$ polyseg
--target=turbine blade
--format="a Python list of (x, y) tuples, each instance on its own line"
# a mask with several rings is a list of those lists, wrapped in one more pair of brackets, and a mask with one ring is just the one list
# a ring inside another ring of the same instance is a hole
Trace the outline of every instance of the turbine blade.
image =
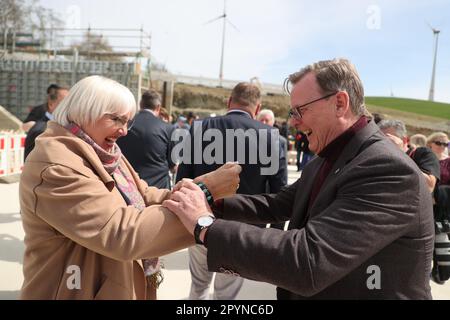
[(229, 19), (226, 19), (227, 23), (228, 23), (235, 29), (239, 32), (241, 31), (232, 23), (231, 22)]
[(427, 20), (426, 23), (430, 29), (431, 29), (434, 34), (439, 33), (440, 31), (431, 26), (431, 25)]
[(223, 14), (221, 15), (220, 16), (208, 21), (203, 24), (204, 25), (206, 25), (213, 22), (223, 18), (225, 18), (225, 17)]

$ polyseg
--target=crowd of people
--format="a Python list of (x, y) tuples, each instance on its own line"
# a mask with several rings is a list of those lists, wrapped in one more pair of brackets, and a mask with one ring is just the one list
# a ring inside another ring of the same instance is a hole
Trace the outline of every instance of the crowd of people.
[[(364, 105), (364, 88), (354, 65), (344, 58), (313, 63), (290, 75), (285, 84), (290, 97), (289, 119), (279, 125), (273, 112), (265, 107), (259, 86), (245, 82), (235, 85), (226, 104), (227, 114), (201, 119), (192, 112), (174, 117), (163, 107), (160, 94), (152, 89), (145, 91), (139, 99), (139, 110), (130, 89), (112, 80), (97, 75), (85, 78), (69, 88), (51, 84), (46, 103), (33, 109), (22, 127), (28, 134), (26, 141), (26, 160), (20, 183), (20, 203), (25, 236), (23, 299), (156, 299), (157, 288), (164, 279), (159, 257), (188, 247), (191, 279), (190, 300), (209, 299), (209, 289), (215, 272), (213, 299), (235, 300), (245, 278), (275, 284), (279, 299), (431, 299), (430, 279), (442, 285), (450, 276), (448, 257), (443, 251), (450, 249), (450, 163), (447, 133), (408, 136), (404, 123), (398, 120), (382, 119), (370, 114)], [(287, 167), (291, 136), (294, 140), (300, 179), (288, 186)], [(79, 270), (79, 279), (73, 283), (73, 270)]]

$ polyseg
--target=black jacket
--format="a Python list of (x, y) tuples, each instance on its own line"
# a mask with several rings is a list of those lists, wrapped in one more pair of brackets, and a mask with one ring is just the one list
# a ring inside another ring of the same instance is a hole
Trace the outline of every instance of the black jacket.
[[(183, 159), (179, 167), (177, 175), (177, 182), (183, 178), (194, 178), (198, 176), (212, 171), (218, 168), (224, 163), (231, 161), (238, 161), (242, 167), (242, 171), (240, 175), (240, 186), (237, 192), (244, 194), (260, 194), (266, 192), (266, 187), (269, 187), (270, 192), (277, 192), (287, 184), (287, 165), (284, 150), (281, 150), (278, 129), (266, 125), (253, 119), (247, 114), (240, 112), (231, 112), (224, 116), (216, 117), (194, 122), (194, 124), (191, 128), (191, 136), (195, 137), (191, 141), (191, 156)], [(216, 153), (216, 163), (209, 164), (202, 155), (209, 154), (212, 147), (213, 141), (202, 141), (200, 136), (194, 131), (201, 128), (203, 134), (210, 129), (217, 129), (220, 133), (222, 137), (222, 157)], [(227, 130), (231, 130), (242, 129), (242, 132), (255, 133), (256, 141), (248, 137), (245, 141), (244, 149), (240, 149), (237, 139), (234, 137), (234, 151), (227, 142)], [(271, 159), (270, 150), (273, 148), (276, 153), (276, 162), (269, 171), (276, 171), (270, 175), (262, 175), (262, 169), (268, 169), (272, 164), (262, 164), (265, 154)], [(201, 146), (201, 154), (194, 148), (195, 143)], [(272, 146), (271, 138), (276, 138), (276, 146)], [(200, 163), (194, 163), (196, 157), (201, 159)], [(261, 138), (265, 138), (267, 142), (265, 144)], [(253, 156), (256, 160), (251, 162)], [(260, 144), (265, 146), (260, 149)]]
[(155, 116), (150, 112), (141, 110), (136, 116), (134, 125), (125, 137), (120, 138), (117, 142), (123, 153), (132, 166), (139, 174), (140, 178), (146, 181), (150, 186), (154, 186), (160, 188), (169, 188), (170, 184), (169, 169), (175, 165), (171, 158), (171, 152), (172, 148), (171, 137), (173, 127)]
[[(44, 132), (47, 127), (47, 123), (49, 119), (44, 112), (44, 116), (34, 124), (34, 125), (28, 132), (25, 141), (24, 160), (27, 160), (26, 159), (29, 154), (33, 149), (35, 145), (35, 141), (38, 136)], [(31, 121), (35, 121), (33, 120), (28, 120)]]
[(29, 114), (28, 114), (26, 118), (23, 122), (25, 123), (31, 121), (38, 121), (42, 120), (45, 116), (46, 110), (47, 112), (48, 107), (47, 103), (44, 103), (44, 104), (37, 106), (33, 107)]

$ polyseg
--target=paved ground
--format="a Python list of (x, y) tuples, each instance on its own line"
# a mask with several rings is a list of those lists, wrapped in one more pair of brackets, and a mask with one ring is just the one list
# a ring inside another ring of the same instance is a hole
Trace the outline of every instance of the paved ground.
[[(18, 183), (11, 184), (0, 184), (0, 299), (17, 299), (23, 279), (22, 270), (22, 257), (24, 248), (23, 241), (24, 234), (21, 223), (19, 208)], [(186, 299), (189, 293), (190, 281), (190, 276), (188, 268), (188, 261), (187, 250), (183, 250), (167, 256), (163, 258), (166, 267), (164, 271), (165, 279), (158, 293), (160, 299), (170, 299), (175, 300)], [(274, 286), (268, 284), (245, 280), (243, 288), (239, 294), (238, 299), (244, 299), (265, 300), (275, 299), (275, 290)], [(450, 283), (440, 286), (436, 285), (432, 283), (432, 291), (434, 299), (450, 299)], [(299, 176), (292, 165), (289, 169), (289, 183), (295, 181)]]

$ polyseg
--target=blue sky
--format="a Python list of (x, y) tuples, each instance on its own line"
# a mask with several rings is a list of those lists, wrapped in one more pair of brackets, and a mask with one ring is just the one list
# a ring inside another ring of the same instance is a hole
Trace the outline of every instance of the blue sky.
[[(256, 75), (263, 82), (281, 84), (287, 75), (314, 61), (336, 57), (347, 57), (355, 64), (364, 83), (367, 96), (388, 96), (393, 92), (394, 96), (427, 99), (430, 86), (434, 40), (427, 22), (440, 30), (435, 92), (435, 101), (450, 102), (450, 0), (342, 0), (338, 1), (324, 0), (309, 1), (293, 0), (227, 0), (228, 18), (239, 30), (227, 25), (224, 71), (225, 79), (248, 80)], [(175, 73), (212, 77), (218, 77), (220, 60), (222, 23), (218, 21), (205, 25), (206, 22), (222, 14), (223, 0), (150, 0), (145, 1), (131, 0), (124, 1), (110, 0), (40, 0), (43, 6), (54, 9), (69, 26), (100, 28), (143, 28), (152, 33), (152, 55)], [(120, 45), (125, 44), (117, 39), (111, 42)]]

